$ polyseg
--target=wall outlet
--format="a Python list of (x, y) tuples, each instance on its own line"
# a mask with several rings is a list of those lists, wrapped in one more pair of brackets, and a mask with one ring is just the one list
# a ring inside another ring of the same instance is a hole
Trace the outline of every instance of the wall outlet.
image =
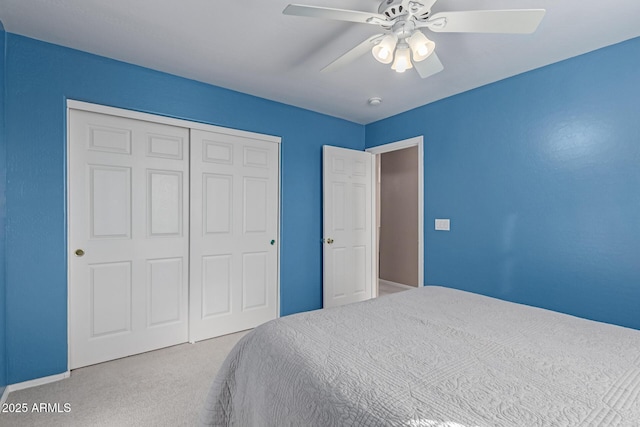
[(450, 219), (435, 219), (435, 230), (448, 231), (450, 230)]

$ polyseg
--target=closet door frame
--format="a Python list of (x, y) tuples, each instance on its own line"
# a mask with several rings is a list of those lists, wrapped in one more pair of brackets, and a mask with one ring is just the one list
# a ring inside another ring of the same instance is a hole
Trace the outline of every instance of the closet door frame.
[[(67, 99), (66, 104), (66, 129), (69, 129), (69, 110), (73, 109), (150, 122), (229, 135), (277, 143), (281, 144), (281, 137), (222, 127), (163, 116), (80, 101)], [(67, 130), (66, 139), (66, 147), (65, 180), (66, 184), (65, 193), (66, 204), (65, 217), (66, 237), (67, 285), (69, 295), (70, 261), (72, 249), (69, 245), (69, 196), (70, 192), (69, 183), (69, 165), (70, 141), (69, 134)], [(277, 236), (278, 241), (281, 241), (281, 222), (282, 200), (281, 180), (282, 150), (278, 149), (278, 162), (280, 166), (278, 170), (278, 189)], [(280, 265), (281, 255), (280, 251), (281, 245), (277, 244), (276, 285), (276, 317), (280, 317)], [(69, 317), (67, 313), (67, 338), (68, 358), (71, 353), (70, 330)], [(69, 301), (67, 296), (67, 312), (69, 311)]]

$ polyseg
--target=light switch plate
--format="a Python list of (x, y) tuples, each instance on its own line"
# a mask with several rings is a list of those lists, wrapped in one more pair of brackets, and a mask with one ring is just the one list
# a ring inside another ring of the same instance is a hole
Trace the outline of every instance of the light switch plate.
[(448, 231), (450, 230), (450, 219), (435, 219), (435, 230)]

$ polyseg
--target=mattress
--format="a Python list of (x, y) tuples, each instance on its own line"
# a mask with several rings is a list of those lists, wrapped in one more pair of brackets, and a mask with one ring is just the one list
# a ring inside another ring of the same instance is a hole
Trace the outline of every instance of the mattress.
[(640, 331), (583, 319), (448, 288), (429, 286), (345, 306), (288, 316), (264, 324), (248, 334), (234, 347), (214, 380), (200, 419), (205, 426), (447, 426), (640, 426)]

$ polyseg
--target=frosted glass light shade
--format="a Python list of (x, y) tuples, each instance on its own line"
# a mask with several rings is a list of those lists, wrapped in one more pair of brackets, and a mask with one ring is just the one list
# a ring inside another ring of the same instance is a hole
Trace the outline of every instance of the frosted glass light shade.
[(416, 30), (407, 40), (413, 54), (413, 61), (419, 62), (425, 59), (432, 54), (435, 48), (435, 43), (429, 39), (420, 31)]
[(395, 60), (392, 65), (391, 68), (397, 72), (401, 73), (408, 69), (413, 68), (410, 52), (409, 46), (405, 43), (400, 43), (396, 49)]
[(384, 64), (388, 64), (392, 62), (394, 55), (394, 51), (396, 47), (397, 41), (397, 36), (394, 34), (389, 34), (384, 37), (380, 42), (372, 48), (372, 53), (375, 59), (380, 62)]

